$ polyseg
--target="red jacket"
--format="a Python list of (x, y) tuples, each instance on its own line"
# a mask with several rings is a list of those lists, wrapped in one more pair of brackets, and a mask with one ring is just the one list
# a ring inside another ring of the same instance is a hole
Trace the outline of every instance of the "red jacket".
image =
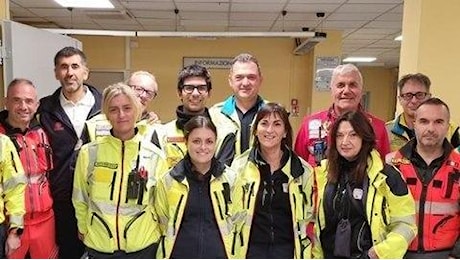
[(413, 140), (396, 152), (392, 162), (401, 172), (404, 176), (414, 198), (416, 203), (416, 214), (418, 226), (418, 234), (409, 247), (410, 251), (426, 252), (452, 249), (459, 238), (460, 232), (460, 187), (459, 183), (460, 177), (460, 154), (452, 149), (450, 145), (450, 149), (445, 151), (446, 157), (441, 163), (439, 167), (433, 166), (437, 170), (430, 179), (423, 181), (419, 172), (414, 164), (414, 160), (412, 153), (415, 141)]
[[(328, 132), (332, 126), (332, 125), (338, 117), (335, 113), (332, 107), (327, 110), (322, 111), (305, 117), (297, 135), (294, 149), (297, 154), (313, 166), (317, 166), (313, 152), (314, 148), (313, 147), (315, 142), (321, 138), (323, 138), (328, 144), (330, 141), (328, 136)], [(373, 127), (376, 137), (376, 148), (380, 154), (382, 159), (385, 160), (385, 155), (390, 152), (390, 147), (388, 135), (385, 126), (385, 122), (370, 114), (366, 113)], [(321, 136), (319, 136), (319, 129), (321, 126)]]
[(28, 181), (25, 192), (25, 197), (26, 213), (24, 217), (24, 221), (25, 225), (29, 225), (41, 222), (53, 216), (52, 205), (53, 201), (51, 196), (49, 184), (47, 177), (48, 172), (53, 168), (51, 149), (46, 134), (35, 119), (30, 123), (29, 128), (23, 132), (17, 128), (13, 128), (6, 120), (9, 113), (5, 110), (0, 113), (0, 133), (4, 134), (10, 137), (16, 147)]

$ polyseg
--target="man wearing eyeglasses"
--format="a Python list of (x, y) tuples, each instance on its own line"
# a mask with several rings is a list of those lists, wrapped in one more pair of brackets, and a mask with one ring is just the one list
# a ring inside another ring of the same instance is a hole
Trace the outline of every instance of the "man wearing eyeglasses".
[[(165, 151), (169, 167), (173, 167), (186, 155), (187, 151), (184, 134), (184, 125), (192, 118), (199, 115), (207, 117), (214, 121), (211, 117), (206, 106), (206, 101), (209, 99), (212, 87), (211, 77), (208, 71), (205, 67), (194, 64), (184, 67), (178, 74), (177, 92), (182, 104), (177, 107), (176, 112), (176, 119), (167, 123), (161, 128), (160, 139), (161, 148)], [(224, 130), (218, 129), (216, 156), (215, 157), (224, 163), (229, 165), (233, 157), (234, 134), (224, 132)]]
[[(398, 100), (404, 111), (394, 119), (386, 123), (386, 126), (390, 140), (391, 151), (395, 151), (399, 149), (415, 136), (413, 125), (415, 118), (415, 112), (419, 105), (431, 97), (430, 89), (431, 81), (427, 76), (421, 73), (414, 74), (409, 74), (405, 75), (399, 80), (398, 85), (399, 93)], [(456, 147), (460, 145), (459, 127), (450, 122), (447, 134), (447, 138), (454, 147)]]
[[(131, 74), (126, 83), (129, 86), (136, 92), (138, 100), (139, 100), (142, 106), (142, 114), (141, 119), (137, 122), (137, 126), (140, 126), (142, 132), (147, 133), (149, 125), (159, 125), (160, 122), (157, 114), (152, 111), (147, 111), (150, 104), (157, 95), (158, 91), (158, 85), (155, 76), (146, 71), (136, 71)], [(85, 132), (88, 136), (88, 140), (92, 141), (100, 137), (110, 135), (110, 130), (112, 126), (104, 114), (100, 114), (86, 121), (85, 123), (87, 131)], [(158, 141), (152, 141), (158, 146), (159, 146)]]
[(148, 112), (148, 108), (153, 99), (157, 96), (158, 90), (158, 85), (155, 77), (150, 73), (146, 71), (137, 71), (133, 72), (127, 81), (127, 85), (131, 87), (136, 92), (139, 99), (142, 105), (142, 113), (141, 120), (155, 121), (158, 120), (158, 116), (152, 111)]

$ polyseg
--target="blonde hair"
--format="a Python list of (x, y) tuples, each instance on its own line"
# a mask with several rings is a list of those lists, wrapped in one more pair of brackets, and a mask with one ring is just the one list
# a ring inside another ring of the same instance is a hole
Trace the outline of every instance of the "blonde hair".
[(129, 86), (122, 82), (118, 82), (118, 83), (113, 84), (104, 89), (103, 93), (102, 108), (102, 112), (107, 115), (109, 111), (109, 105), (113, 98), (114, 98), (119, 95), (125, 95), (129, 99), (131, 104), (133, 105), (135, 110), (136, 120), (137, 121), (140, 119), (142, 112), (141, 104), (138, 99), (133, 89), (129, 87)]

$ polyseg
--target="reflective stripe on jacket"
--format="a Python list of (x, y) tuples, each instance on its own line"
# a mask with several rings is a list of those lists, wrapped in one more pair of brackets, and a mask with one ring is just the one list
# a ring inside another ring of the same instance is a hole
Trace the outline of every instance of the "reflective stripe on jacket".
[(402, 173), (414, 197), (416, 203), (416, 207), (418, 228), (418, 236), (414, 239), (410, 245), (409, 250), (422, 252), (452, 249), (457, 241), (460, 237), (460, 187), (459, 183), (460, 175), (460, 154), (453, 149), (448, 157), (436, 171), (428, 183), (423, 184), (419, 177), (416, 169), (410, 160), (399, 151), (395, 155), (392, 162)]
[(0, 224), (5, 223), (5, 214), (8, 215), (9, 221), (9, 228), (23, 227), (23, 217), (25, 213), (25, 202), (24, 195), (26, 180), (21, 162), (17, 152), (13, 143), (7, 136), (0, 134), (0, 203)]
[(83, 234), (85, 245), (97, 251), (105, 253), (112, 253), (118, 249), (129, 253), (141, 250), (158, 241), (160, 233), (156, 214), (153, 207), (153, 189), (156, 184), (156, 175), (167, 170), (166, 161), (160, 156), (161, 152), (156, 146), (149, 142), (142, 142), (142, 136), (138, 134), (130, 140), (122, 141), (112, 136), (103, 137), (83, 146), (78, 156), (74, 179), (74, 186), (72, 199), (75, 209), (79, 233)]
[[(247, 251), (249, 246), (249, 239), (251, 232), (251, 226), (254, 214), (257, 194), (260, 185), (261, 177), (255, 159), (254, 147), (235, 159), (231, 168), (237, 172), (238, 174), (232, 196), (233, 206), (233, 218), (240, 224), (235, 226), (233, 233), (231, 256), (235, 258), (246, 258)], [(294, 238), (294, 258), (311, 258), (311, 242), (307, 235), (307, 224), (312, 221), (313, 203), (312, 204), (313, 182), (313, 169), (304, 161), (290, 150), (289, 159), (281, 171), (289, 178), (288, 186), (290, 209), (291, 207)]]
[[(372, 247), (375, 251), (379, 258), (402, 258), (406, 252), (409, 244), (415, 236), (417, 231), (415, 223), (415, 204), (412, 195), (408, 192), (407, 187), (397, 170), (393, 167), (388, 165), (384, 166), (377, 151), (373, 150), (368, 160), (368, 170), (369, 184), (365, 209), (368, 223), (370, 227), (373, 245)], [(324, 258), (320, 238), (321, 231), (324, 230), (326, 223), (323, 203), (324, 193), (327, 182), (327, 160), (323, 160), (321, 165), (315, 168), (316, 177), (318, 185), (318, 210), (317, 221), (315, 227), (314, 258)], [(395, 192), (400, 187), (403, 191)]]
[[(181, 224), (189, 194), (189, 185), (184, 172), (184, 160), (183, 159), (159, 180), (156, 191), (155, 208), (158, 214), (163, 235), (163, 239), (159, 246), (157, 253), (157, 258), (170, 258)], [(221, 236), (220, 238), (205, 238), (210, 240), (217, 239), (222, 239), (227, 254), (230, 258), (230, 247), (232, 235), (231, 231), (233, 226), (230, 214), (230, 209), (232, 202), (230, 199), (230, 191), (233, 186), (236, 174), (229, 168), (219, 164), (223, 168), (215, 170), (216, 176), (212, 175), (210, 181), (210, 196), (212, 203), (215, 217)]]
[[(5, 134), (12, 140), (18, 152), (28, 183), (26, 187), (25, 194), (26, 215), (24, 217), (25, 224), (32, 224), (41, 222), (46, 220), (53, 216), (52, 211), (52, 206), (53, 202), (47, 175), (53, 167), (52, 153), (47, 136), (36, 119), (32, 119), (28, 127), (25, 131), (12, 127), (7, 121), (8, 115), (8, 111), (5, 110), (0, 113), (0, 133)], [(32, 214), (37, 213), (51, 212), (50, 214)]]

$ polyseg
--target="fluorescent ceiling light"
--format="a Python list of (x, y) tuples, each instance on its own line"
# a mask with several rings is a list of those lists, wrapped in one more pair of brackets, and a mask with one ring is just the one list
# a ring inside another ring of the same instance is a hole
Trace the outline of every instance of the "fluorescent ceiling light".
[(396, 37), (393, 39), (396, 41), (402, 41), (402, 35), (400, 35)]
[(376, 60), (376, 57), (348, 57), (344, 59), (343, 62), (372, 62)]
[(108, 0), (55, 0), (58, 4), (64, 7), (79, 8), (114, 8), (113, 4)]
[(49, 31), (55, 33), (70, 35), (87, 35), (108, 36), (122, 36), (135, 37), (137, 32), (133, 31), (126, 31), (106, 30), (92, 30), (72, 29), (59, 29), (45, 28), (41, 28), (44, 30)]

